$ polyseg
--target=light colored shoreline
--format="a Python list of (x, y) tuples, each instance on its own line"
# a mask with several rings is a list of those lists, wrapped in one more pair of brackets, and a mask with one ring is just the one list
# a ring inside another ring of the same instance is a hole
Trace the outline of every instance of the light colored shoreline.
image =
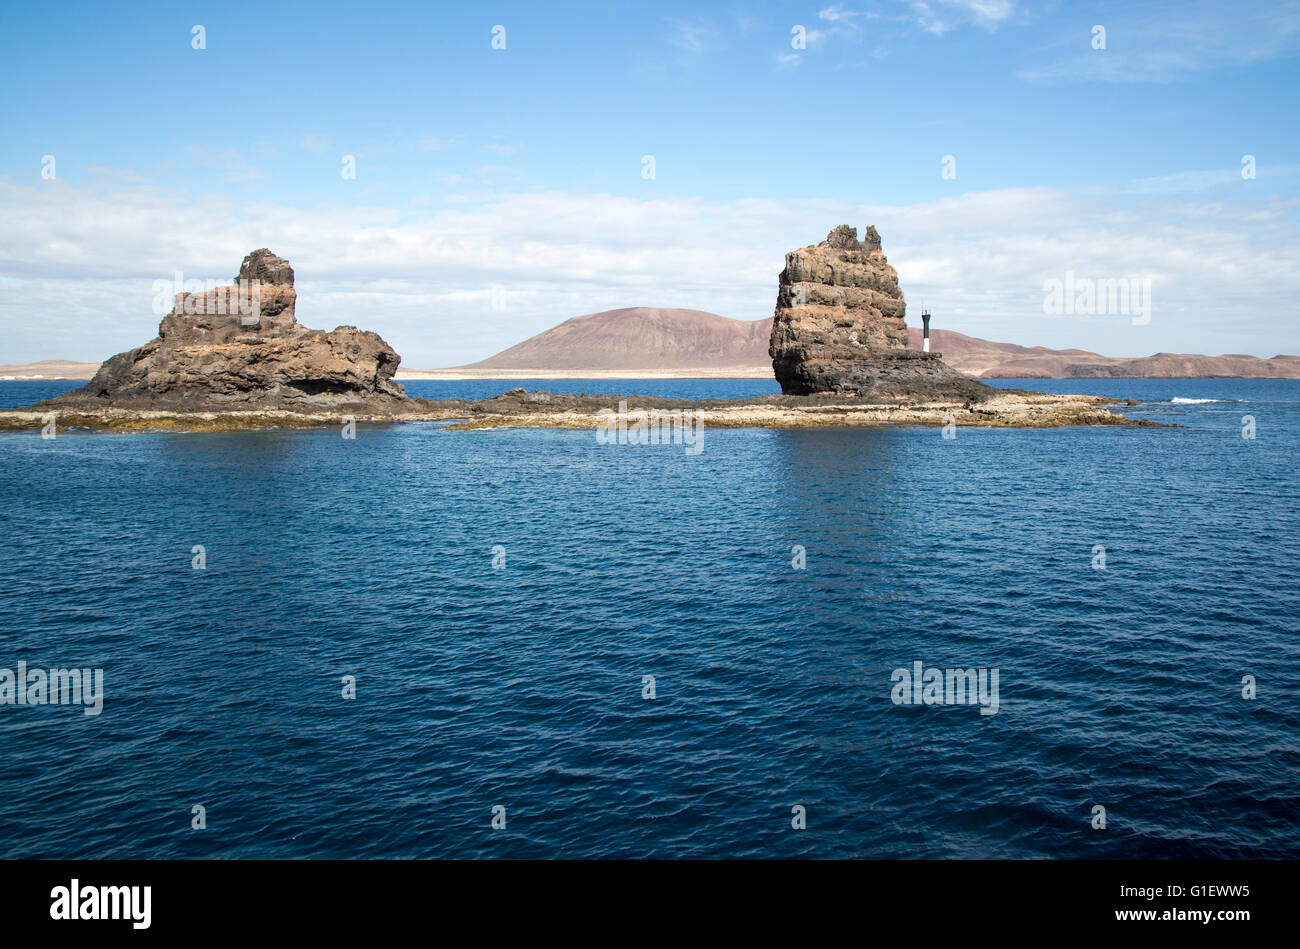
[(398, 370), (394, 377), (396, 381), (413, 380), (443, 380), (452, 381), (475, 380), (556, 380), (576, 379), (627, 380), (648, 379), (775, 379), (771, 365), (767, 366), (717, 369), (694, 369), (665, 371), (650, 370), (475, 370), (458, 368), (425, 370)]
[(100, 363), (84, 363), (62, 360), (47, 360), (42, 362), (0, 366), (0, 381), (89, 381), (99, 368)]

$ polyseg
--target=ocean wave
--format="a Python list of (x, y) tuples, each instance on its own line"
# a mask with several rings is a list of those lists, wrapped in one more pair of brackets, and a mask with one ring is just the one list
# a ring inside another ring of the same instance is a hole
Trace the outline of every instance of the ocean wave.
[(1203, 399), (1176, 397), (1169, 400), (1171, 403), (1180, 404), (1191, 404), (1214, 403), (1224, 401), (1219, 399), (1211, 399), (1207, 398)]

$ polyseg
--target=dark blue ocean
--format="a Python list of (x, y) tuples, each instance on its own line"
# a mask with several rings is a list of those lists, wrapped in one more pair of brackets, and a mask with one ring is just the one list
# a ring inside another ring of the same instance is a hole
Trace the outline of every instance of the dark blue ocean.
[[(1139, 399), (1127, 412), (1178, 428), (970, 429), (803, 430), (706, 430), (700, 455), (676, 446), (598, 445), (591, 430), (447, 431), (437, 424), (363, 427), (348, 441), (336, 429), (195, 434), (0, 434), (0, 668), (102, 668), (104, 709), (95, 717), (67, 705), (0, 705), (0, 857), (163, 857), (1300, 857), (1300, 381), (1089, 380), (998, 383)], [(481, 397), (512, 387), (732, 397), (774, 390), (768, 381), (507, 382), (408, 382), (412, 395)], [(998, 670), (999, 706), (894, 704), (892, 672), (920, 661), (926, 667)], [(0, 404), (17, 407), (76, 383), (0, 382)], [(193, 806), (206, 808), (206, 829), (191, 829)], [(356, 698), (342, 698), (343, 676), (355, 676)], [(1106, 829), (1092, 828), (1094, 806), (1105, 807)], [(806, 810), (806, 830), (791, 827), (796, 805)], [(192, 568), (194, 546), (205, 548), (206, 569)]]

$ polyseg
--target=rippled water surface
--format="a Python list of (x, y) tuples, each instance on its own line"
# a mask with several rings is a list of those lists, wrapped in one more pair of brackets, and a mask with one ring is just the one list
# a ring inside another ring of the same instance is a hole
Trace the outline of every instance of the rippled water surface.
[[(180, 434), (0, 434), (0, 666), (103, 668), (107, 695), (99, 717), (64, 706), (0, 706), (0, 854), (10, 857), (388, 856), (641, 857), (1227, 857), (1300, 855), (1300, 618), (1299, 381), (1083, 380), (999, 384), (1139, 398), (1128, 412), (1181, 427), (1023, 430), (961, 428), (953, 441), (934, 430), (707, 430), (701, 455), (670, 446), (600, 446), (590, 432), (547, 430), (446, 431), (434, 424), (360, 428), (351, 442), (334, 430)], [(895, 706), (890, 672), (919, 660), (927, 666), (998, 668), (1001, 700), (994, 716), (970, 706)], [(775, 387), (765, 381), (546, 382), (529, 388), (700, 396), (757, 394)], [(407, 383), (418, 396), (489, 395), (517, 382)], [(0, 382), (0, 405), (20, 405), (73, 384)], [(792, 806), (807, 808), (807, 830), (791, 830)], [(207, 830), (190, 829), (194, 804), (206, 807)], [(1258, 699), (1242, 699), (1242, 676), (1257, 677)], [(1107, 808), (1105, 831), (1089, 826), (1094, 804)], [(342, 676), (356, 675), (357, 698), (341, 698)], [(206, 548), (206, 570), (191, 569), (193, 545)], [(493, 805), (506, 807), (506, 829), (491, 829)], [(1256, 419), (1257, 438), (1242, 438), (1244, 415)], [(494, 544), (505, 547), (505, 568), (492, 569)], [(806, 569), (792, 568), (794, 546), (806, 549)], [(654, 676), (656, 698), (643, 699), (643, 676)]]

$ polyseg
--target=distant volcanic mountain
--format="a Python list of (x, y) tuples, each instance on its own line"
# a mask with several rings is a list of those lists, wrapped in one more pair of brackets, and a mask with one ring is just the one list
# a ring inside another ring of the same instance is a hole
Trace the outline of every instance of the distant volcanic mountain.
[(745, 369), (761, 370), (771, 365), (768, 349), (771, 320), (743, 322), (699, 310), (637, 307), (577, 316), (485, 360), (461, 368), (468, 370), (616, 370), (678, 372), (694, 370)]

